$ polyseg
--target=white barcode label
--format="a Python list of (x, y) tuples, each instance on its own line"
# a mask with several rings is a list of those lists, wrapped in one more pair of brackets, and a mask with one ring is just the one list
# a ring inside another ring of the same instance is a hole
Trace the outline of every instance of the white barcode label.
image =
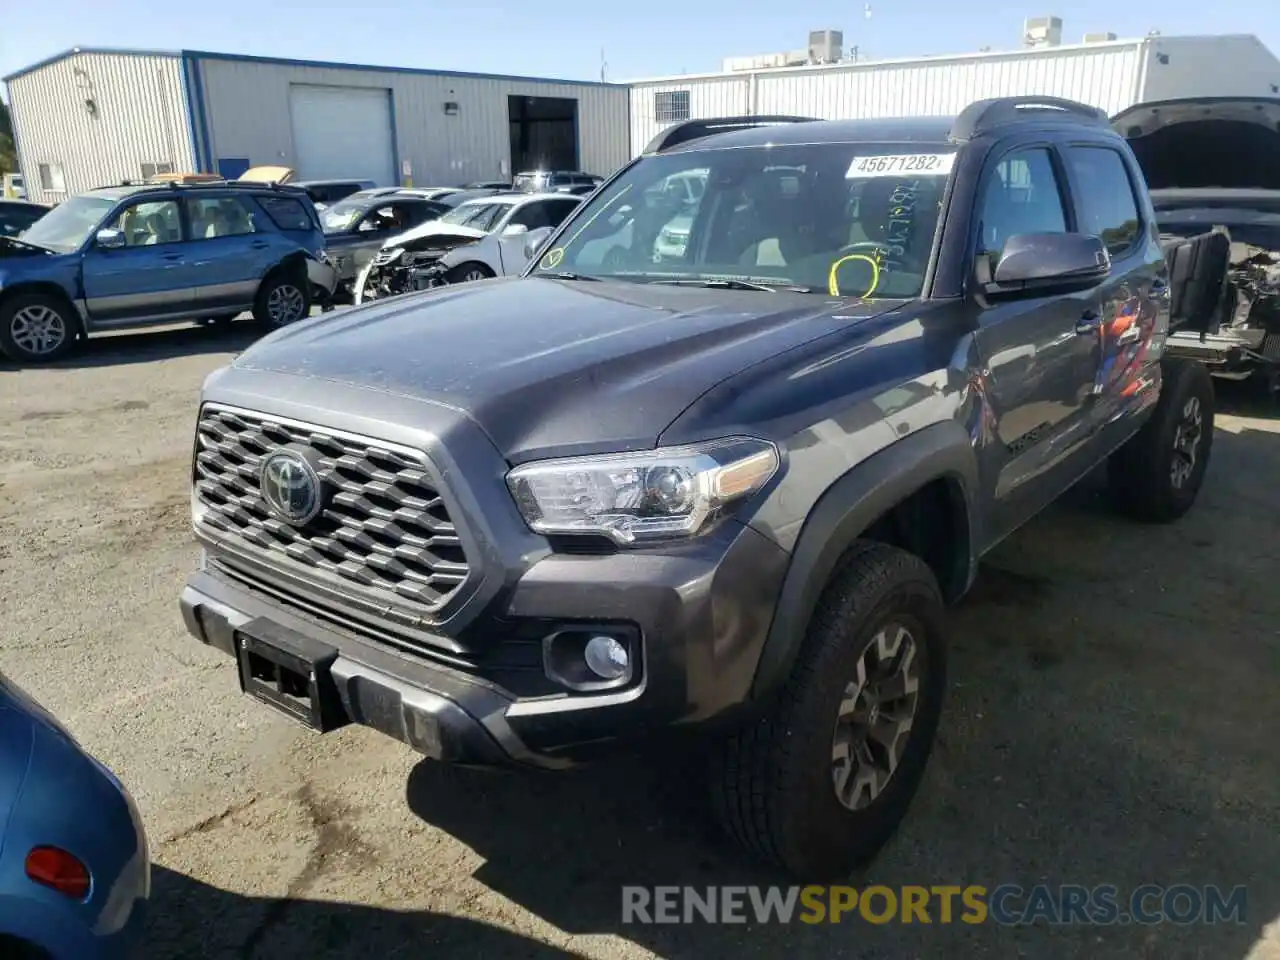
[(909, 154), (855, 157), (846, 174), (847, 179), (857, 179), (905, 175), (910, 176), (940, 176), (950, 174), (955, 158), (955, 153), (941, 154)]

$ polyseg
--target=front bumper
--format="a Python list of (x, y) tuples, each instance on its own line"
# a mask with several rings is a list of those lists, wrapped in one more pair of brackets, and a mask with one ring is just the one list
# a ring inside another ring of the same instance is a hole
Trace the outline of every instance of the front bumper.
[(676, 547), (590, 556), (548, 554), (524, 571), (486, 617), (512, 631), (533, 626), (550, 635), (568, 625), (626, 623), (638, 640), (635, 677), (626, 686), (599, 693), (562, 692), (524, 697), (480, 670), (460, 667), (436, 657), (394, 649), (239, 582), (209, 560), (188, 582), (179, 602), (187, 629), (202, 642), (236, 657), (239, 631), (282, 633), (290, 647), (327, 666), (339, 719), (370, 726), (436, 759), (468, 765), (562, 767), (623, 742), (642, 740), (662, 730), (730, 719), (745, 705), (789, 558), (778, 546), (750, 528), (728, 519), (707, 535)]

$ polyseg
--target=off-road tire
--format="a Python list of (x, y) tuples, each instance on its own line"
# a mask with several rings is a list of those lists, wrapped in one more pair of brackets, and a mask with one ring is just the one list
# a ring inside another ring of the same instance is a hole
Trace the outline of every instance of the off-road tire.
[[(266, 276), (260, 285), (254, 302), (253, 315), (255, 322), (264, 327), (273, 330), (307, 318), (312, 304), (310, 284), (302, 268), (291, 268), (287, 266), (282, 266), (275, 269)], [(290, 289), (300, 295), (302, 306), (301, 313), (291, 319), (282, 321), (273, 318), (272, 303), (273, 295), (285, 289)]]
[[(471, 282), (475, 280), (492, 278), (496, 275), (492, 270), (483, 264), (476, 262), (467, 262), (450, 269), (446, 275), (448, 282), (452, 284)], [(476, 273), (480, 276), (469, 276)]]
[[(70, 302), (57, 296), (41, 292), (17, 294), (4, 300), (0, 307), (0, 354), (19, 365), (30, 365), (50, 363), (66, 357), (74, 348), (82, 330), (79, 316)], [(31, 310), (53, 311), (60, 318), (65, 334), (61, 343), (49, 352), (33, 353), (19, 344), (14, 337), (14, 324), (19, 314)]]
[[(1120, 512), (1136, 520), (1151, 523), (1167, 523), (1182, 517), (1194, 504), (1203, 481), (1212, 449), (1214, 426), (1214, 388), (1211, 376), (1202, 363), (1182, 358), (1165, 358), (1162, 362), (1162, 385), (1159, 400), (1147, 421), (1137, 433), (1109, 458), (1107, 466), (1109, 489), (1113, 503)], [(1172, 473), (1179, 427), (1193, 401), (1200, 412), (1201, 423), (1199, 444), (1190, 474), (1181, 486), (1175, 486)]]
[[(712, 802), (718, 819), (736, 841), (758, 857), (781, 868), (803, 882), (835, 882), (872, 858), (895, 832), (919, 786), (934, 740), (946, 685), (945, 607), (936, 579), (926, 564), (912, 553), (875, 542), (859, 541), (848, 551), (823, 592), (790, 675), (762, 715), (727, 738), (712, 754)], [(833, 737), (846, 683), (852, 679), (861, 657), (883, 625), (895, 621), (909, 625), (921, 660), (918, 703), (901, 761), (877, 797), (865, 809), (851, 810), (838, 800), (833, 777)]]

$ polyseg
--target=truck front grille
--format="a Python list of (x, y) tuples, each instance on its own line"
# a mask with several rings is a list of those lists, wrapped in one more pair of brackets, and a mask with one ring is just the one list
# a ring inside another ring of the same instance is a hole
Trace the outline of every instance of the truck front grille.
[[(200, 413), (195, 460), (195, 492), (202, 509), (199, 522), (211, 533), (229, 539), (231, 545), (303, 576), (315, 571), (336, 587), (356, 588), (363, 599), (380, 599), (404, 614), (421, 617), (440, 609), (465, 583), (471, 571), (456, 528), (422, 454), (381, 441), (216, 405), (206, 405)], [(264, 456), (283, 447), (312, 452), (325, 492), (324, 509), (312, 520), (298, 527), (284, 521), (269, 511), (259, 488), (259, 465)]]

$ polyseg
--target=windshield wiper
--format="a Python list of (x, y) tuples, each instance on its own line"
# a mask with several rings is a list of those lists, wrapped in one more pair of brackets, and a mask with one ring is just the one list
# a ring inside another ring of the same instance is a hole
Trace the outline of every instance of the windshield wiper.
[(776, 292), (778, 286), (772, 286), (745, 280), (737, 279), (660, 278), (646, 281), (658, 285), (687, 286), (736, 290), (746, 290), (768, 292)]
[(692, 278), (661, 278), (642, 281), (648, 283), (679, 286), (691, 286), (718, 289), (745, 290), (753, 291), (774, 292), (781, 290), (792, 293), (816, 293), (825, 291), (814, 287), (795, 284), (785, 281), (769, 284), (740, 279), (710, 278), (706, 279)]
[(565, 271), (550, 273), (541, 273), (540, 276), (569, 281), (600, 281), (599, 277)]

